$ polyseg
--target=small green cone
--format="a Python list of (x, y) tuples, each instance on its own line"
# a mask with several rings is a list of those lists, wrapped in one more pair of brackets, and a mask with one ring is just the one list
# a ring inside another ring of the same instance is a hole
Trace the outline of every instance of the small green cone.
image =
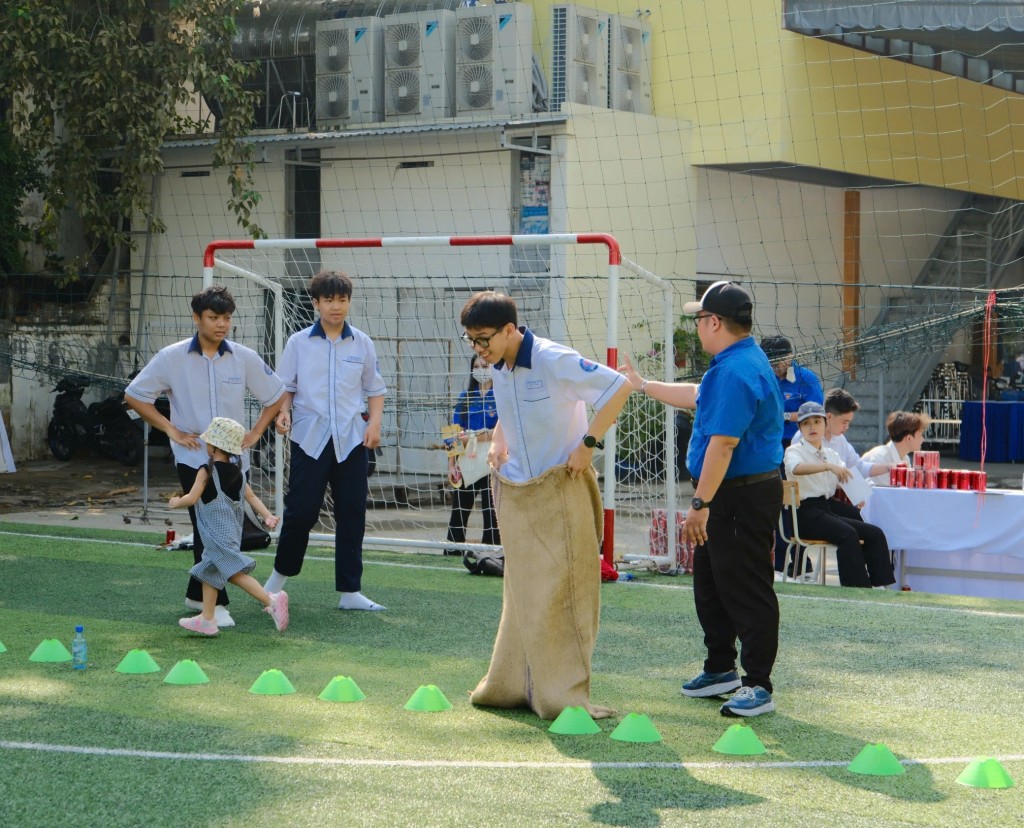
[(662, 740), (662, 736), (646, 715), (635, 713), (629, 713), (611, 733), (611, 738), (619, 741), (645, 743), (657, 742)]
[(583, 706), (570, 706), (565, 708), (552, 723), (549, 728), (549, 732), (561, 735), (588, 735), (601, 732), (601, 728)]
[(148, 673), (159, 672), (160, 667), (146, 650), (138, 649), (133, 649), (126, 654), (116, 668), (116, 671), (125, 674), (144, 674)]
[(867, 744), (847, 767), (849, 771), (860, 774), (879, 776), (892, 776), (906, 774), (906, 769), (886, 746), (882, 744)]
[(318, 699), (334, 702), (356, 702), (366, 699), (365, 695), (352, 678), (339, 675), (332, 679), (321, 693)]
[(971, 787), (994, 789), (1006, 789), (1014, 786), (1014, 782), (1006, 770), (997, 759), (989, 757), (981, 757), (972, 761), (964, 771), (957, 777), (956, 782)]
[(209, 679), (201, 668), (195, 661), (186, 659), (180, 661), (172, 668), (164, 679), (164, 683), (175, 685), (191, 685), (208, 683)]
[(294, 693), (295, 688), (280, 669), (271, 669), (263, 672), (250, 688), (249, 693), (263, 695), (282, 695)]
[(57, 639), (48, 639), (42, 641), (36, 648), (30, 656), (29, 660), (35, 662), (51, 663), (72, 661), (72, 657), (70, 653), (64, 645)]
[(766, 753), (766, 748), (759, 738), (750, 726), (737, 723), (730, 726), (713, 747), (714, 751), (724, 754), (742, 756), (760, 755)]
[(0, 643), (0, 653), (4, 653), (7, 652), (7, 649), (2, 642), (1, 640)]
[(406, 710), (422, 712), (437, 712), (449, 710), (453, 707), (440, 689), (434, 685), (422, 685), (414, 693), (405, 705)]

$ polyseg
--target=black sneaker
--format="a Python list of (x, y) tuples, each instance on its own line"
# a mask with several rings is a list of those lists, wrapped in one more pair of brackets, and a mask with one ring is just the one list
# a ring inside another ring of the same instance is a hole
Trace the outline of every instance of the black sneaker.
[(737, 672), (734, 670), (729, 672), (711, 673), (703, 672), (691, 680), (683, 684), (680, 691), (682, 695), (690, 697), (708, 697), (720, 695), (734, 691), (742, 685)]

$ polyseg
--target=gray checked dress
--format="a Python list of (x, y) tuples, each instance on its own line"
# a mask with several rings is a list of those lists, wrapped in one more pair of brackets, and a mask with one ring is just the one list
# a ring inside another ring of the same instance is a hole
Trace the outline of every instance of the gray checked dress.
[(222, 490), (216, 463), (210, 463), (211, 478), (207, 485), (215, 487), (216, 497), (205, 503), (202, 498), (195, 504), (197, 525), (204, 544), (202, 559), (190, 570), (190, 574), (199, 580), (219, 590), (225, 588), (228, 579), (239, 573), (249, 574), (256, 566), (255, 560), (240, 551), (243, 519), (243, 501), (246, 481), (243, 473), (240, 496), (237, 501)]

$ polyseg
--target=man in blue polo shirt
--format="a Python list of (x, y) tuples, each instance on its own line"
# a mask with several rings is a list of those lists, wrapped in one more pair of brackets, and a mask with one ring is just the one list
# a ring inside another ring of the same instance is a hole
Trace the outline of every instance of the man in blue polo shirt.
[[(700, 301), (685, 304), (684, 313), (695, 316), (697, 331), (704, 349), (713, 357), (700, 385), (660, 382), (642, 379), (627, 361), (624, 370), (632, 386), (655, 399), (676, 406), (697, 409), (686, 464), (697, 485), (683, 528), (685, 540), (694, 546), (694, 599), (707, 650), (703, 672), (681, 687), (683, 696), (710, 697), (738, 690), (721, 708), (722, 715), (750, 717), (775, 710), (771, 673), (778, 650), (779, 610), (773, 587), (772, 544), (782, 504), (781, 478), (783, 403), (778, 384), (765, 354), (751, 336), (753, 303), (746, 291), (735, 283), (723, 281), (711, 285)], [(745, 674), (741, 680), (736, 670), (736, 638), (741, 644), (740, 659)]]
[[(361, 594), (362, 556), (368, 493), (368, 450), (379, 446), (386, 387), (379, 372), (374, 344), (368, 335), (348, 323), (353, 288), (350, 276), (338, 271), (320, 271), (310, 282), (309, 293), (319, 320), (289, 337), (278, 368), (286, 389), (276, 423), (277, 432), (291, 436), (289, 485), (273, 571), (264, 586), (267, 591), (280, 592), (288, 578), (300, 574), (312, 528), (317, 524), (328, 484), (332, 493), (335, 528), (335, 577), (340, 609), (378, 611), (386, 609)], [(368, 419), (362, 417), (365, 397)]]

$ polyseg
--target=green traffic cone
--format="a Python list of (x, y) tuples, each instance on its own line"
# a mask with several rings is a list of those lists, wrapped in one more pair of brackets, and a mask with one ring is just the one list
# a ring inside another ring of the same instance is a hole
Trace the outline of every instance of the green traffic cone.
[(422, 685), (414, 693), (405, 705), (406, 710), (422, 712), (437, 712), (449, 710), (453, 707), (440, 689), (434, 685)]
[(282, 695), (294, 693), (295, 688), (280, 669), (271, 669), (263, 672), (250, 688), (249, 693), (263, 695)]
[(318, 699), (334, 702), (356, 702), (366, 699), (365, 695), (352, 678), (339, 675), (332, 679), (321, 693)]
[(172, 668), (164, 679), (164, 683), (175, 685), (192, 685), (208, 683), (209, 679), (201, 668), (195, 661), (186, 659), (180, 661)]
[(867, 744), (847, 767), (849, 771), (860, 774), (879, 776), (892, 776), (906, 774), (906, 769), (886, 746), (882, 744)]
[(737, 723), (730, 726), (713, 747), (714, 751), (725, 754), (742, 756), (759, 755), (766, 753), (766, 748), (759, 738), (750, 726)]
[(982, 757), (972, 761), (964, 771), (957, 777), (956, 782), (971, 787), (994, 789), (1006, 789), (1014, 786), (1014, 782), (1006, 770), (997, 759), (989, 757)]
[(160, 667), (146, 650), (138, 649), (133, 649), (126, 654), (116, 668), (116, 671), (125, 674), (144, 674), (148, 673), (159, 672)]
[(7, 652), (7, 649), (2, 642), (1, 640), (0, 643), (0, 653), (4, 653)]
[(35, 662), (50, 663), (65, 662), (73, 660), (71, 654), (59, 639), (48, 639), (42, 641), (36, 648), (30, 656), (29, 660)]
[(570, 706), (565, 708), (552, 723), (549, 728), (549, 732), (561, 735), (588, 735), (601, 732), (601, 728), (583, 706)]
[(635, 713), (629, 713), (611, 733), (611, 738), (619, 741), (645, 743), (657, 742), (662, 740), (662, 736), (646, 715)]

